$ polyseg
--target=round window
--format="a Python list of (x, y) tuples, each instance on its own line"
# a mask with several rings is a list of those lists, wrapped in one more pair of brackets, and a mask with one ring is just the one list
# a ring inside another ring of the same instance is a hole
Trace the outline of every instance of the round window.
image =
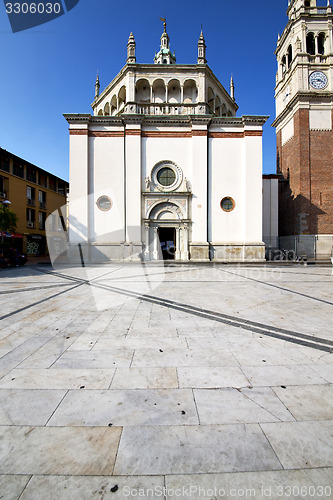
[(230, 197), (226, 197), (221, 200), (221, 207), (224, 211), (228, 212), (232, 211), (235, 207), (235, 203), (233, 199)]
[(111, 199), (107, 196), (102, 196), (100, 197), (99, 197), (96, 203), (99, 209), (103, 211), (107, 211), (111, 209), (112, 207), (112, 203)]
[(168, 167), (162, 167), (157, 173), (157, 179), (159, 183), (163, 186), (170, 186), (175, 183), (176, 178), (176, 174), (172, 168)]

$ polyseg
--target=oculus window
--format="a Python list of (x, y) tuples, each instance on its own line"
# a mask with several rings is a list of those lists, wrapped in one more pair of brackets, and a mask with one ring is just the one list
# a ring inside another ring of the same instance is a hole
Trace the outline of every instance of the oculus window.
[(222, 210), (226, 212), (230, 212), (235, 208), (235, 204), (234, 200), (230, 197), (224, 197), (221, 201), (220, 205), (221, 205)]
[(158, 171), (157, 175), (157, 179), (159, 183), (163, 186), (169, 186), (175, 183), (176, 177), (175, 171), (169, 167), (163, 167)]
[(99, 197), (96, 203), (98, 208), (102, 211), (107, 211), (111, 209), (112, 207), (112, 203), (111, 199), (107, 196), (102, 196), (100, 197)]

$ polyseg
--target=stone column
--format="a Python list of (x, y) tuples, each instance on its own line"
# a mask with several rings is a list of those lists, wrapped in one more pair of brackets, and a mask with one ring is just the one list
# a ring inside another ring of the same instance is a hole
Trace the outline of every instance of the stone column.
[(189, 229), (187, 224), (184, 224), (183, 239), (184, 245), (183, 256), (183, 260), (187, 260), (189, 259), (188, 244), (188, 229)]
[(155, 227), (153, 229), (153, 260), (158, 260), (158, 229), (159, 228)]
[(180, 260), (181, 256), (180, 245), (180, 227), (176, 227), (176, 243), (175, 254), (175, 258), (176, 260)]
[(149, 230), (150, 228), (148, 223), (145, 223), (144, 227), (145, 233), (145, 245), (144, 256), (144, 260), (149, 260), (150, 256), (149, 239)]

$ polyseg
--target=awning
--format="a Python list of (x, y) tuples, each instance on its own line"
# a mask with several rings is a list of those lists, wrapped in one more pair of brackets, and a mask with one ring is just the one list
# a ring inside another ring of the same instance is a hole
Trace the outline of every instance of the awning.
[(0, 237), (17, 238), (23, 238), (23, 235), (18, 233), (10, 233), (7, 231), (0, 231)]

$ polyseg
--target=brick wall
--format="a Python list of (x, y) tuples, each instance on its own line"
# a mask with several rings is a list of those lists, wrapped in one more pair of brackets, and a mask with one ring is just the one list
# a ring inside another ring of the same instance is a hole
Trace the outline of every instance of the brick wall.
[(281, 131), (277, 135), (277, 173), (282, 173), (283, 179), (279, 186), (280, 202), (279, 211), (279, 227), (281, 236), (296, 234), (333, 234), (333, 131), (309, 131), (309, 109), (301, 109), (294, 114), (294, 136), (282, 146)]

